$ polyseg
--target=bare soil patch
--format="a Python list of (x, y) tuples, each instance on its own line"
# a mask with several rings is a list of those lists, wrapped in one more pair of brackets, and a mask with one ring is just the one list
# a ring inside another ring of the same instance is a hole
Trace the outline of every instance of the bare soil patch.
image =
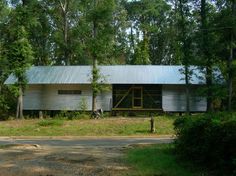
[(62, 147), (40, 146), (36, 144), (12, 144), (1, 148), (0, 151), (0, 176), (66, 176), (70, 176), (74, 175), (83, 176), (112, 176), (121, 175), (129, 169), (122, 162), (122, 157), (124, 153), (125, 147), (95, 147), (97, 146), (89, 147), (73, 146), (73, 148), (69, 147)]

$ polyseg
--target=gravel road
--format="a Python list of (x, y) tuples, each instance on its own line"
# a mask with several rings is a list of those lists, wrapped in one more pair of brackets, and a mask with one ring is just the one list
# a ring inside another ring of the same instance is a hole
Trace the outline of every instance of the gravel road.
[(162, 138), (134, 138), (122, 137), (108, 138), (85, 137), (81, 138), (77, 137), (61, 138), (60, 137), (54, 138), (29, 138), (25, 139), (21, 138), (16, 138), (2, 137), (0, 140), (0, 176), (74, 176), (112, 176), (121, 175), (128, 172), (130, 168), (125, 165), (123, 161), (123, 157), (128, 148), (137, 145), (150, 144), (169, 143), (173, 141), (173, 138), (166, 137)]

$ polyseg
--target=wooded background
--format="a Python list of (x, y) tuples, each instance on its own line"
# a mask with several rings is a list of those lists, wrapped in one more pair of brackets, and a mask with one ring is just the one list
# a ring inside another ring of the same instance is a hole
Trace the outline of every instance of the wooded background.
[[(183, 75), (185, 74), (186, 85), (191, 84), (191, 72), (189, 65), (197, 65), (204, 69), (207, 87), (203, 92), (207, 97), (208, 105), (207, 110), (212, 111), (219, 103), (222, 110), (231, 110), (236, 108), (235, 94), (236, 82), (235, 70), (236, 42), (236, 0), (113, 0), (0, 0), (0, 114), (2, 115), (13, 111), (16, 103), (16, 98), (23, 91), (27, 81), (24, 75), (26, 69), (33, 65), (88, 65), (137, 64), (170, 65), (184, 65)], [(214, 67), (220, 67), (225, 80), (224, 88), (215, 85), (212, 76)], [(14, 88), (8, 89), (3, 83), (11, 72), (18, 78), (18, 89)]]

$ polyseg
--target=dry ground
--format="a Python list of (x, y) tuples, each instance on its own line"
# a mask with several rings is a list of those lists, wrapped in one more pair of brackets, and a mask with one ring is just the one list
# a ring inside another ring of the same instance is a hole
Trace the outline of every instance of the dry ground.
[(15, 145), (12, 144), (0, 149), (0, 176), (72, 176), (76, 175), (81, 176), (98, 176), (121, 175), (126, 172), (129, 168), (123, 164), (122, 157), (124, 153), (125, 147), (113, 147), (105, 146), (107, 147), (96, 146), (90, 147), (84, 147), (80, 146), (71, 148), (72, 147), (59, 147), (43, 146), (28, 144), (21, 144)]

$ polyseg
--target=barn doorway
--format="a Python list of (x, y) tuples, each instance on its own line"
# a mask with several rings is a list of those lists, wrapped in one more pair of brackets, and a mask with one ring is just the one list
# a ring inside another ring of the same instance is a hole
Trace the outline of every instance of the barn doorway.
[(132, 103), (132, 107), (135, 108), (142, 108), (143, 106), (143, 98), (142, 87), (133, 87), (133, 92)]
[(135, 85), (119, 84), (115, 84), (113, 85), (112, 86), (112, 110), (115, 111), (160, 111), (162, 107), (162, 86), (160, 85), (150, 85), (152, 84), (144, 85)]

